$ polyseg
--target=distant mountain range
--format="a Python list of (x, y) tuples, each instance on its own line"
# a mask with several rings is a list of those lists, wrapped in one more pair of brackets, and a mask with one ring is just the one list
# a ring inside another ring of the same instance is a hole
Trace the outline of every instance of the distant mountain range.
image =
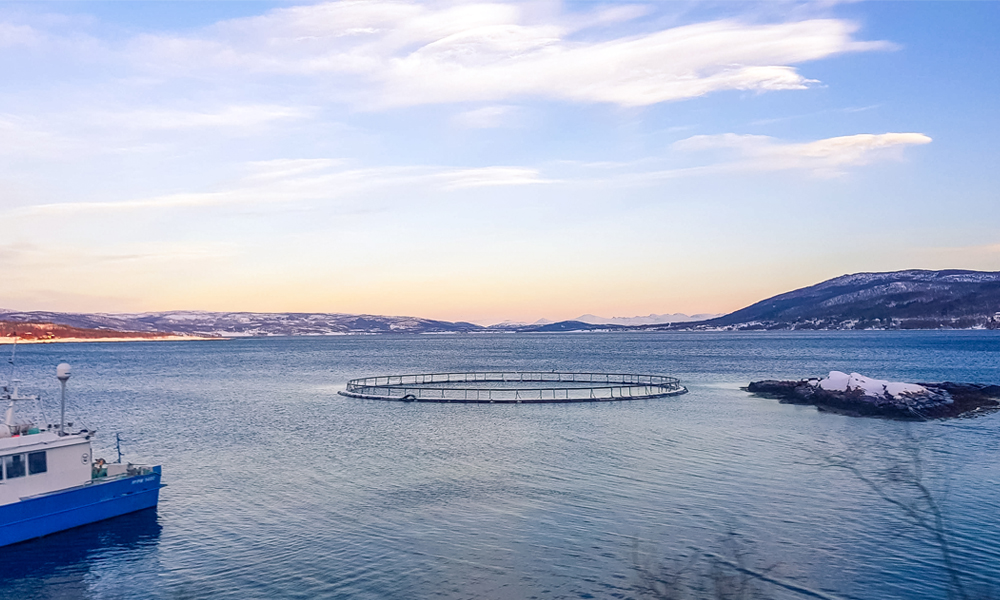
[(1000, 328), (1000, 272), (988, 272), (957, 270), (908, 270), (882, 273), (862, 273), (842, 276), (808, 287), (775, 296), (720, 317), (672, 328), (745, 330), (766, 329), (940, 329)]
[(693, 315), (688, 315), (681, 313), (675, 313), (671, 314), (651, 314), (647, 316), (627, 317), (613, 317), (609, 318), (588, 314), (577, 317), (574, 321), (590, 324), (609, 324), (629, 326), (675, 323), (682, 323), (696, 321), (702, 321), (718, 317), (723, 315), (717, 314), (710, 314), (706, 313)]
[(533, 324), (503, 323), (487, 327), (465, 322), (451, 322), (417, 318), (331, 313), (269, 313), (180, 311), (127, 314), (96, 314), (0, 311), (0, 337), (17, 329), (17, 324), (52, 324), (82, 330), (106, 332), (108, 337), (121, 333), (221, 337), (277, 336), (313, 336), (355, 334), (404, 333), (441, 334), (452, 333), (677, 330), (896, 329), (981, 328), (1000, 329), (1000, 272), (910, 270), (885, 273), (862, 273), (838, 277), (813, 286), (778, 295), (724, 316), (679, 314), (607, 319), (586, 314), (575, 320), (553, 323), (542, 320)]
[[(640, 325), (667, 324), (701, 321), (721, 316), (720, 314), (711, 314), (707, 313), (692, 315), (688, 315), (681, 313), (671, 314), (651, 314), (647, 316), (625, 317), (602, 317), (590, 314), (586, 314), (568, 321), (563, 321), (558, 323), (581, 323), (589, 325), (618, 325), (627, 327)], [(537, 326), (550, 325), (557, 323), (543, 318), (531, 323), (512, 321), (504, 321), (487, 327), (488, 329), (497, 330), (523, 329)]]
[(181, 311), (126, 314), (96, 314), (0, 311), (0, 322), (15, 323), (54, 323), (81, 329), (121, 332), (154, 332), (208, 337), (295, 336), (314, 336), (348, 334), (401, 333), (455, 333), (481, 330), (482, 326), (461, 322), (450, 322), (408, 317), (315, 313), (270, 313)]

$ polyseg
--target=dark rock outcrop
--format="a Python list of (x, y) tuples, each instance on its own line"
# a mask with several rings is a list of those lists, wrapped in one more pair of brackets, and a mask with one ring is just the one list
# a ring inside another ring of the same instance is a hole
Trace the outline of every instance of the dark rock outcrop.
[(916, 384), (926, 388), (926, 393), (897, 396), (887, 395), (868, 395), (857, 389), (842, 391), (824, 389), (817, 384), (818, 379), (795, 381), (782, 381), (770, 380), (751, 382), (746, 390), (759, 396), (775, 398), (784, 403), (816, 406), (819, 410), (854, 416), (864, 416), (908, 420), (919, 420), (973, 416), (1000, 409), (1000, 386), (996, 385), (945, 382)]

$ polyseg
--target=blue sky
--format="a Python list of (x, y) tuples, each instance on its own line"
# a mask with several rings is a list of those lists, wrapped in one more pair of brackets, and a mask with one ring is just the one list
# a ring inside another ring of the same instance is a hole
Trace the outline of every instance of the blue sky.
[(0, 308), (127, 312), (181, 309), (377, 313), (484, 322), (666, 313), (728, 312), (768, 296), (850, 272), (921, 268), (1000, 269), (998, 102), (1000, 95), (1000, 2), (802, 3), (398, 2), (138, 2), (0, 3), (0, 281)]

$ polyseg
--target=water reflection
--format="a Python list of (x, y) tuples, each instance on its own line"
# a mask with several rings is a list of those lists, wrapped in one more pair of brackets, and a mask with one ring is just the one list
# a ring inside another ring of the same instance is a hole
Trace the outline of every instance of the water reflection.
[(162, 528), (159, 522), (156, 507), (144, 510), (13, 545), (0, 548), (0, 597), (41, 598), (79, 598), (92, 596), (92, 580), (101, 576), (98, 572), (104, 565), (121, 565), (152, 552), (158, 544)]

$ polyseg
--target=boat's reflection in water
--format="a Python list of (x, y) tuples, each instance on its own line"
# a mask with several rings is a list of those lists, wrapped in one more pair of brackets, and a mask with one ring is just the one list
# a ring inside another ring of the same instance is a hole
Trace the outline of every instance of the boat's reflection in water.
[(66, 598), (89, 597), (95, 581), (101, 578), (100, 567), (105, 564), (125, 564), (153, 552), (158, 544), (162, 527), (158, 520), (157, 509), (154, 507), (28, 541), (0, 548), (0, 596), (27, 598)]

